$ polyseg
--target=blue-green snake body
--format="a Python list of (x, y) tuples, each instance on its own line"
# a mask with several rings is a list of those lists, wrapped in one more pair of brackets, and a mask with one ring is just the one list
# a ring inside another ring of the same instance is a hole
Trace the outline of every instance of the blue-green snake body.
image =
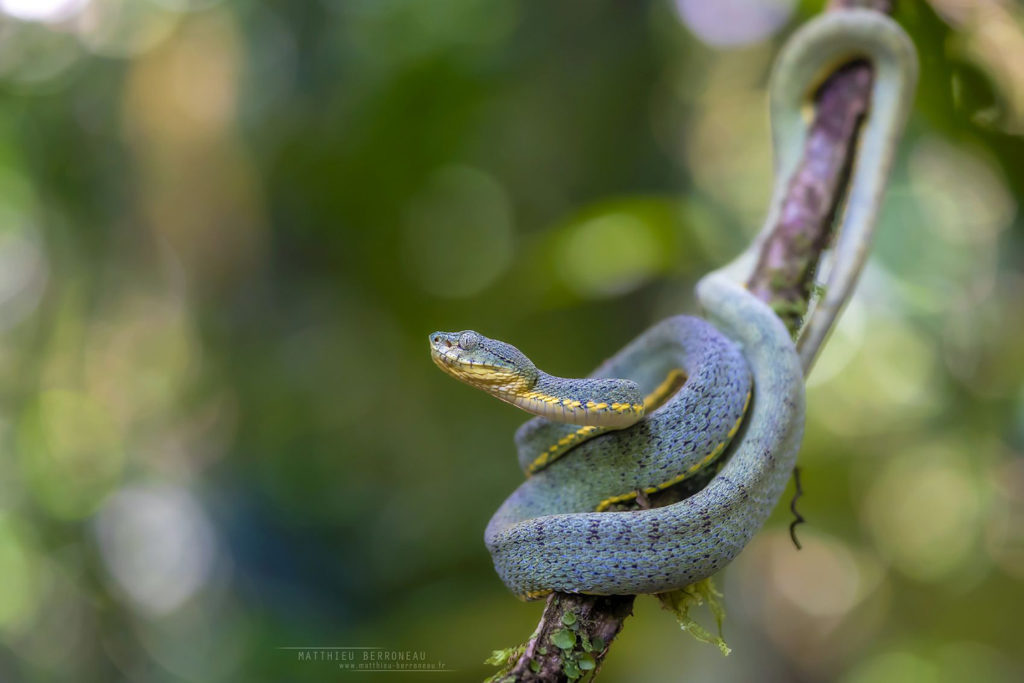
[[(657, 593), (680, 588), (710, 576), (730, 562), (760, 528), (782, 494), (794, 466), (803, 431), (804, 407), (803, 379), (862, 266), (894, 148), (905, 119), (916, 74), (914, 51), (902, 30), (888, 18), (874, 12), (850, 10), (825, 14), (798, 31), (781, 54), (772, 81), (772, 112), (778, 150), (777, 185), (766, 226), (750, 250), (728, 266), (705, 277), (697, 284), (697, 298), (708, 319), (673, 316), (648, 329), (585, 379), (563, 379), (542, 372), (516, 348), (470, 331), (430, 335), (432, 358), (446, 373), (537, 415), (516, 432), (519, 461), (528, 478), (500, 507), (486, 528), (485, 540), (499, 575), (514, 594), (530, 599), (552, 591), (615, 594)], [(806, 320), (798, 345), (772, 310), (737, 283), (749, 274), (760, 245), (777, 219), (786, 184), (797, 162), (805, 133), (799, 110), (823, 69), (860, 56), (871, 61), (876, 73), (871, 109), (861, 141), (850, 195), (835, 246), (825, 294)], [(640, 493), (656, 491), (722, 464), (706, 486), (682, 502), (651, 509), (614, 510), (617, 504), (633, 502)]]

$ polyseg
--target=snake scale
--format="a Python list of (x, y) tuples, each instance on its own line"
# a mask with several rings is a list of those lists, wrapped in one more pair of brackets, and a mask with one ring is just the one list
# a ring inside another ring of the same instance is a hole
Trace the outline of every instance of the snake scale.
[[(695, 294), (707, 317), (672, 316), (644, 332), (585, 379), (558, 378), (542, 372), (517, 348), (471, 331), (430, 335), (431, 357), (448, 374), (536, 415), (516, 432), (517, 457), (528, 479), (497, 509), (484, 536), (499, 576), (514, 594), (528, 600), (555, 591), (600, 594), (658, 593), (680, 588), (708, 577), (732, 561), (766, 520), (782, 494), (795, 463), (804, 430), (804, 377), (856, 280), (865, 259), (893, 157), (910, 106), (917, 75), (916, 55), (908, 37), (894, 20), (871, 10), (845, 9), (824, 14), (807, 23), (787, 41), (774, 67), (770, 86), (776, 183), (766, 223), (747, 251), (729, 265), (700, 279)], [(788, 183), (801, 156), (808, 129), (802, 111), (814, 89), (833, 68), (854, 59), (867, 59), (875, 69), (870, 109), (860, 137), (847, 203), (834, 243), (822, 297), (814, 303), (796, 343), (777, 316), (744, 288), (762, 245), (777, 220)], [(676, 504), (650, 509), (615, 510), (642, 495), (665, 488), (712, 467), (720, 468), (703, 489)]]

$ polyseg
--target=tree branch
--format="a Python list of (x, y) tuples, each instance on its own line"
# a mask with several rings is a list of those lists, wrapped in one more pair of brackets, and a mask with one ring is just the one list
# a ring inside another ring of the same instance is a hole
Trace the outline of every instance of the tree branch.
[[(846, 64), (827, 79), (816, 95), (816, 110), (800, 163), (789, 184), (778, 223), (766, 242), (748, 286), (754, 295), (773, 306), (790, 330), (795, 332), (808, 307), (815, 268), (829, 240), (835, 213), (845, 192), (860, 124), (869, 105), (873, 76), (870, 65), (862, 61)], [(505, 680), (526, 681), (568, 681), (565, 651), (552, 642), (552, 636), (565, 628), (566, 621), (578, 625), (573, 631), (577, 644), (572, 650), (574, 661), (569, 663), (570, 672), (580, 654), (589, 655), (598, 668), (631, 611), (635, 596), (595, 596), (555, 593), (549, 596), (540, 623)], [(651, 497), (649, 506), (658, 507), (680, 501), (706, 485), (707, 480), (687, 481)], [(832, 0), (830, 8), (860, 6), (891, 13), (893, 0)], [(584, 640), (591, 645), (589, 653), (580, 645)]]

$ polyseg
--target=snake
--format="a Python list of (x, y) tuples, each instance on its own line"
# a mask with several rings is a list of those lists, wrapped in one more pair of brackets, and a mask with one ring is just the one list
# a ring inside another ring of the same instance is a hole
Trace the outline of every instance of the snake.
[[(871, 10), (843, 9), (823, 14), (800, 27), (783, 46), (770, 77), (770, 95), (776, 181), (766, 222), (747, 250), (727, 265), (699, 279), (694, 293), (704, 316), (674, 315), (644, 331), (585, 378), (562, 378), (543, 372), (515, 346), (470, 330), (430, 334), (431, 359), (448, 375), (536, 416), (517, 429), (514, 442), (525, 481), (499, 506), (483, 535), (499, 577), (514, 595), (530, 601), (555, 591), (599, 595), (657, 594), (682, 588), (711, 576), (730, 563), (763, 525), (783, 493), (795, 465), (803, 434), (805, 411), (804, 379), (863, 267), (894, 153), (911, 105), (917, 74), (916, 54), (909, 38), (893, 19)], [(837, 227), (827, 273), (817, 274), (825, 292), (811, 305), (796, 339), (773, 311), (745, 288), (761, 248), (778, 219), (788, 182), (797, 167), (807, 135), (806, 107), (817, 85), (835, 68), (855, 59), (866, 59), (875, 70), (870, 105), (859, 139), (845, 209)], [(661, 507), (644, 506), (645, 496), (698, 476), (709, 478), (704, 486), (684, 500)]]

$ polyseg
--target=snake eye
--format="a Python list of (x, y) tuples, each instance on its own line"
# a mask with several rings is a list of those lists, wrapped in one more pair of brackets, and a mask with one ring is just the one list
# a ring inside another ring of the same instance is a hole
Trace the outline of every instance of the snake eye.
[(458, 342), (460, 347), (465, 350), (473, 350), (477, 345), (479, 339), (479, 335), (470, 331), (468, 331), (461, 334)]

